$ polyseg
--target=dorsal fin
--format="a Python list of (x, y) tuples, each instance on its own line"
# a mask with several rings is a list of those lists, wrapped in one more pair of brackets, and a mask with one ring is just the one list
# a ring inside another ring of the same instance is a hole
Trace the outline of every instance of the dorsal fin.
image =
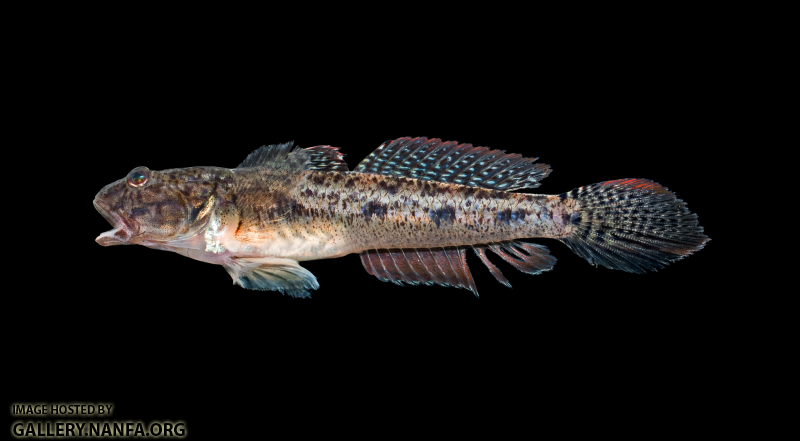
[[(346, 163), (343, 159), (345, 155), (338, 151), (338, 147), (324, 145), (301, 149), (306, 152), (307, 162), (305, 165), (305, 170), (332, 171), (348, 171), (348, 167)], [(292, 150), (294, 143), (291, 141), (286, 143), (273, 145), (263, 146), (251, 153), (237, 168), (246, 168), (261, 167), (274, 168), (280, 165), (275, 163), (283, 161), (291, 154), (295, 155), (299, 148)]]
[(430, 139), (421, 137), (415, 138), (406, 137), (385, 142), (359, 164), (353, 171), (364, 173), (398, 176), (423, 180), (431, 180), (506, 191), (538, 187), (540, 183), (551, 171), (547, 164), (533, 164), (539, 158), (524, 158), (518, 154), (507, 154), (502, 150), (491, 150), (485, 147), (474, 147), (470, 144), (459, 144), (454, 141), (442, 142), (439, 138)]
[[(292, 152), (293, 141), (281, 144), (266, 145), (259, 148), (250, 153), (246, 158), (236, 169), (259, 167), (266, 167), (271, 168), (280, 167), (282, 164)], [(306, 158), (310, 155), (305, 154)], [(298, 155), (295, 159), (299, 158)]]
[(234, 202), (239, 212), (240, 222), (236, 234), (258, 234), (274, 227), (274, 222), (281, 221), (290, 210), (293, 203), (292, 191), (307, 178), (306, 167), (309, 162), (309, 151), (302, 149), (292, 149), (292, 142), (283, 144), (263, 146), (250, 154), (234, 172), (231, 191), (234, 196)]
[(322, 146), (316, 146), (303, 149), (309, 152), (310, 156), (310, 161), (306, 168), (307, 170), (328, 171), (339, 171), (344, 172), (348, 171), (348, 167), (343, 158), (345, 155), (339, 152), (339, 148), (326, 145)]

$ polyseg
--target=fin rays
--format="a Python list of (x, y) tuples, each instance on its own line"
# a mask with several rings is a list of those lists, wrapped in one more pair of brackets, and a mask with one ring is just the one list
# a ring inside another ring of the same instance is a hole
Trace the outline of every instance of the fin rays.
[(454, 141), (443, 142), (439, 139), (415, 138), (406, 137), (384, 143), (354, 168), (356, 172), (395, 176), (457, 184), (507, 191), (538, 187), (540, 183), (551, 171), (548, 165), (533, 163), (539, 158), (524, 158), (518, 154), (507, 154), (502, 150), (490, 150), (485, 147), (474, 147), (470, 144), (459, 144)]
[[(426, 249), (386, 249), (368, 250), (361, 253), (361, 261), (367, 272), (382, 281), (394, 283), (401, 286), (405, 283), (412, 285), (427, 284), (468, 289), (478, 296), (477, 287), (466, 260), (466, 252), (470, 246)], [(528, 274), (538, 274), (551, 269), (556, 261), (545, 246), (515, 241), (472, 246), (475, 252), (500, 284), (510, 287), (510, 284), (499, 269), (487, 259), (486, 250), (490, 250), (519, 270)]]
[(319, 285), (314, 275), (293, 260), (280, 258), (238, 258), (234, 257), (227, 260), (224, 267), (231, 276), (234, 282), (247, 289), (266, 291), (278, 291), (289, 296), (305, 298), (310, 297), (309, 290), (317, 289)]
[(339, 148), (326, 145), (306, 148), (304, 150), (308, 152), (310, 159), (306, 167), (307, 170), (326, 171), (332, 171), (347, 172), (349, 168), (343, 158), (345, 155), (339, 152)]
[(655, 182), (643, 179), (621, 179), (584, 186), (561, 195), (562, 197), (576, 199), (580, 205), (580, 211), (574, 222), (575, 226), (573, 234), (561, 240), (574, 252), (592, 264), (634, 273), (643, 273), (648, 270), (656, 271), (703, 248), (710, 239), (703, 232), (703, 228), (698, 224), (697, 215), (688, 211), (686, 204), (666, 188)]

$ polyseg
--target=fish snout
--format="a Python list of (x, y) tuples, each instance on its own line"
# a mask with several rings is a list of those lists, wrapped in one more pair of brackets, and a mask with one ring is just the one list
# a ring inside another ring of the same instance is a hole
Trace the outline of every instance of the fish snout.
[(102, 246), (110, 246), (130, 243), (132, 236), (132, 231), (126, 223), (120, 216), (113, 213), (109, 204), (101, 199), (97, 198), (92, 202), (97, 211), (112, 225), (113, 229), (103, 233), (96, 238), (96, 242)]

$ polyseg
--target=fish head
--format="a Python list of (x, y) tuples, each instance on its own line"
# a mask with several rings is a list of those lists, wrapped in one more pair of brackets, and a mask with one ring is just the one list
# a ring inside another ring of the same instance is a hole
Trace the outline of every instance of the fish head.
[(212, 174), (205, 172), (200, 168), (152, 171), (145, 167), (136, 167), (127, 176), (104, 187), (95, 197), (93, 203), (98, 212), (112, 225), (113, 229), (98, 236), (95, 240), (102, 246), (133, 244), (150, 245), (180, 240), (192, 237), (202, 230), (209, 218), (209, 214), (214, 208), (214, 192), (216, 184)]

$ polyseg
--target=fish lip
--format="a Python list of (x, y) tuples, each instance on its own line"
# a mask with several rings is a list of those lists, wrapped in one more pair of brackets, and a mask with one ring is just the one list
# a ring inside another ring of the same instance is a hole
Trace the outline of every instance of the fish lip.
[(104, 201), (100, 199), (94, 199), (93, 204), (96, 209), (112, 226), (116, 226), (114, 218), (109, 214), (110, 208), (109, 204)]
[(113, 229), (103, 233), (94, 240), (102, 246), (107, 246), (120, 245), (130, 243), (133, 236), (133, 230), (127, 222), (118, 214), (112, 213), (110, 205), (101, 199), (94, 199), (93, 204), (96, 209), (111, 225)]

